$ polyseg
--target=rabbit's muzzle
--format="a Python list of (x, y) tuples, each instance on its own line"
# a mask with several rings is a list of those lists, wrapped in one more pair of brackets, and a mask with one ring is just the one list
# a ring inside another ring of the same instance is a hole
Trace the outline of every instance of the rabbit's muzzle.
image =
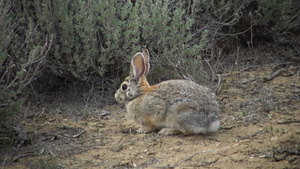
[(114, 96), (117, 102), (120, 103), (125, 103), (125, 95), (126, 94), (122, 93), (123, 92), (119, 90), (121, 89), (117, 90)]

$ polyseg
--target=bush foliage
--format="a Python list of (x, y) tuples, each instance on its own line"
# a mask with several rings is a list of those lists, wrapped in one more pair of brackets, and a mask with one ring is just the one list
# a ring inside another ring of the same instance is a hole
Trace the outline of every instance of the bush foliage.
[[(152, 78), (156, 79), (161, 70), (167, 70), (171, 72), (168, 76), (177, 76), (194, 79), (198, 82), (213, 75), (218, 61), (223, 48), (215, 44), (221, 39), (235, 37), (241, 38), (246, 36), (246, 42), (251, 41), (247, 36), (252, 28), (264, 29), (264, 37), (268, 34), (273, 38), (277, 36), (299, 28), (299, 1), (267, 0), (260, 1), (252, 0), (247, 1), (237, 0), (230, 1), (218, 0), (156, 1), (128, 0), (121, 1), (99, 0), (74, 0), (70, 1), (60, 0), (1, 0), (0, 6), (0, 113), (15, 111), (25, 98), (24, 88), (33, 87), (32, 83), (42, 77), (50, 75), (71, 81), (81, 81), (87, 83), (104, 78), (120, 80), (128, 73), (129, 60), (136, 52), (148, 48), (151, 55), (151, 61), (155, 66), (157, 70), (153, 70)], [(203, 63), (209, 65), (210, 70), (204, 70)], [(256, 33), (259, 39), (259, 31), (252, 33)]]

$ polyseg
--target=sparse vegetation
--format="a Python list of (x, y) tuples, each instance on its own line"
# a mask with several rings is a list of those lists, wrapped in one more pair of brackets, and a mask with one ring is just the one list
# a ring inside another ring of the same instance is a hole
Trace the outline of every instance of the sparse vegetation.
[[(160, 72), (166, 70), (172, 72), (177, 77), (192, 79), (198, 82), (205, 81), (214, 78), (215, 74), (224, 66), (221, 62), (224, 55), (231, 48), (237, 43), (232, 41), (237, 38), (240, 44), (247, 44), (252, 46), (263, 42), (277, 39), (282, 35), (291, 34), (300, 27), (298, 1), (243, 1), (239, 0), (229, 1), (162, 1), (158, 2), (144, 1), (89, 1), (77, 0), (68, 2), (60, 0), (56, 1), (35, 0), (9, 1), (3, 0), (0, 4), (1, 15), (0, 20), (0, 66), (1, 118), (19, 110), (20, 105), (28, 98), (28, 92), (33, 93), (49, 90), (65, 83), (85, 82), (94, 85), (100, 85), (105, 88), (105, 83), (111, 83), (112, 78), (118, 83), (126, 76), (128, 68), (128, 60), (134, 53), (148, 47), (153, 59), (151, 61)], [(153, 81), (158, 81), (157, 73), (153, 73), (150, 78)], [(49, 78), (54, 80), (44, 80)]]
[[(299, 45), (300, 15), (299, 0), (286, 1), (282, 0), (253, 0), (249, 1), (235, 0), (230, 1), (218, 0), (157, 1), (125, 0), (121, 1), (95, 0), (50, 1), (44, 0), (1, 0), (0, 6), (0, 165), (4, 167), (17, 164), (33, 168), (69, 168), (86, 166), (125, 167), (146, 167), (158, 164), (159, 168), (163, 164), (171, 167), (181, 161), (181, 166), (192, 167), (206, 166), (214, 168), (224, 168), (219, 161), (235, 164), (238, 169), (245, 161), (258, 167), (262, 161), (270, 167), (299, 166), (299, 135), (298, 124), (299, 104)], [(136, 52), (148, 47), (151, 57), (151, 67), (149, 78), (151, 84), (170, 79), (180, 78), (208, 84), (217, 94), (221, 109), (222, 129), (213, 137), (199, 136), (185, 137), (181, 136), (163, 137), (155, 133), (144, 135), (137, 135), (137, 127), (128, 122), (119, 106), (103, 110), (104, 105), (113, 103), (113, 93), (122, 80), (128, 75), (130, 59)], [(205, 155), (189, 156), (190, 151), (202, 152), (212, 148), (214, 151)], [(73, 156), (80, 155), (88, 158), (82, 160)], [(167, 161), (176, 157), (176, 161)], [(275, 165), (272, 160), (279, 161)]]
[(60, 166), (56, 163), (56, 159), (50, 158), (51, 159), (47, 159), (42, 157), (38, 160), (37, 164), (31, 164), (31, 167), (34, 168), (49, 169), (57, 169), (62, 168), (64, 167)]

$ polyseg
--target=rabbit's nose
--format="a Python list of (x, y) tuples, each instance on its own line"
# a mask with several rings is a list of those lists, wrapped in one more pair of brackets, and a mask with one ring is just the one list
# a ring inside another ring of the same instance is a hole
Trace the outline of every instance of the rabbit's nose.
[(118, 93), (117, 91), (114, 95), (114, 96), (117, 101), (121, 99), (118, 97)]
[(124, 103), (125, 99), (119, 92), (120, 91), (117, 91), (114, 96), (117, 102), (122, 103)]

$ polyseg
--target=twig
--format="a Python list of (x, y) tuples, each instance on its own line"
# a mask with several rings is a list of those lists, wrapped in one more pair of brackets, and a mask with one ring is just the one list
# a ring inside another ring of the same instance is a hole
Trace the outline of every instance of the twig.
[(279, 70), (273, 73), (272, 74), (270, 77), (266, 77), (262, 79), (264, 79), (264, 82), (270, 81), (271, 80), (280, 75), (281, 75), (281, 71), (282, 73), (284, 69), (279, 69)]
[(200, 161), (200, 164), (205, 165), (215, 163), (220, 159), (218, 158), (214, 159), (216, 160), (210, 161)]
[(275, 150), (273, 150), (273, 157), (276, 162), (284, 160), (290, 155), (295, 155), (299, 156), (300, 154), (298, 151), (291, 151), (285, 150), (280, 153), (284, 153), (284, 156), (281, 158), (279, 158), (275, 157)]
[(2, 169), (4, 169), (6, 163), (7, 157), (7, 152), (6, 154), (2, 165)]
[(71, 136), (74, 138), (76, 138), (80, 136), (87, 131), (85, 130), (82, 131), (78, 134)]
[(45, 149), (43, 148), (38, 155), (42, 155), (44, 153)]
[(295, 157), (287, 161), (291, 162), (289, 163), (296, 161), (294, 160), (300, 159), (300, 157)]
[(209, 62), (211, 60), (205, 59), (206, 62), (210, 69), (212, 73), (212, 77), (214, 77), (215, 73)]
[(297, 73), (300, 68), (300, 66), (298, 67), (296, 67), (295, 70), (296, 71), (290, 72), (285, 68), (282, 68), (278, 70), (277, 71), (272, 73), (270, 76), (271, 77), (266, 77), (262, 78), (264, 79), (264, 82), (269, 81), (275, 78), (276, 77), (281, 76), (285, 77), (292, 76), (296, 73)]
[(70, 138), (76, 138), (80, 136), (87, 131), (85, 130), (82, 131), (78, 134), (70, 136), (70, 135), (63, 133), (64, 136)]
[(220, 127), (220, 129), (229, 130), (237, 126), (234, 125), (232, 126), (230, 126), (226, 127), (228, 126)]
[(217, 89), (216, 90), (216, 94), (218, 94), (219, 93), (221, 89), (221, 85), (222, 77), (220, 74), (217, 74), (218, 78)]
[(300, 156), (300, 151), (292, 151), (284, 150), (283, 152), (289, 155), (295, 155)]
[(256, 80), (256, 78), (250, 78), (252, 79), (247, 79), (243, 81), (239, 82), (234, 83), (236, 84), (245, 84)]
[(273, 157), (276, 162), (283, 160), (284, 159), (279, 159), (276, 157), (275, 156), (275, 151), (273, 149)]
[(178, 167), (180, 165), (184, 162), (190, 159), (194, 156), (198, 154), (212, 152), (211, 150), (207, 150), (209, 151), (205, 151), (197, 152), (189, 156), (181, 161), (177, 164), (174, 165), (174, 167)]
[(21, 154), (17, 156), (13, 159), (13, 163), (14, 162), (21, 158), (29, 156), (40, 156), (37, 154), (35, 154), (31, 152), (29, 153)]
[(120, 167), (121, 163), (124, 159), (126, 155), (126, 154), (125, 152), (122, 158), (123, 159), (120, 159), (118, 163), (115, 165), (110, 166), (112, 167)]
[(216, 142), (218, 142), (220, 141), (213, 137), (209, 137), (207, 138)]
[(300, 121), (298, 120), (291, 120), (293, 121), (289, 121), (277, 122), (277, 124), (283, 124), (296, 123), (300, 123)]

